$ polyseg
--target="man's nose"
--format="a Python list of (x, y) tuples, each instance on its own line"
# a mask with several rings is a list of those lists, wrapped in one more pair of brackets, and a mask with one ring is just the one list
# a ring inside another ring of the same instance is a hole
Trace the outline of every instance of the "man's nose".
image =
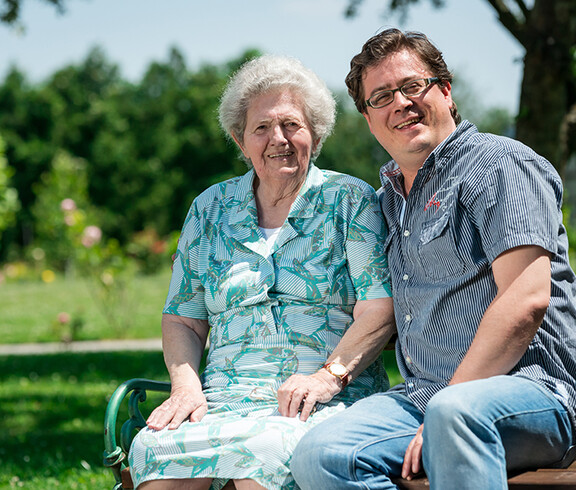
[(397, 105), (401, 107), (405, 107), (411, 105), (413, 102), (410, 97), (403, 94), (400, 89), (396, 89), (396, 91), (392, 94), (393, 98), (392, 104)]

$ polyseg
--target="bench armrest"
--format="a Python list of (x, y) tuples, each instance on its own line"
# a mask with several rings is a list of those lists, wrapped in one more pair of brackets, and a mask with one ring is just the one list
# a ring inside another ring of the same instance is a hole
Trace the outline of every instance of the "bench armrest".
[[(122, 383), (114, 392), (108, 403), (105, 415), (104, 426), (104, 466), (111, 468), (116, 480), (116, 484), (113, 488), (117, 490), (122, 488), (121, 481), (121, 470), (126, 467), (125, 463), (131, 443), (136, 431), (147, 425), (140, 411), (139, 403), (146, 401), (146, 391), (165, 392), (170, 392), (171, 386), (170, 382), (162, 382), (139, 378), (135, 378)], [(118, 415), (123, 399), (131, 392), (128, 404), (129, 419), (122, 425), (120, 433), (120, 446), (116, 440), (116, 428)]]

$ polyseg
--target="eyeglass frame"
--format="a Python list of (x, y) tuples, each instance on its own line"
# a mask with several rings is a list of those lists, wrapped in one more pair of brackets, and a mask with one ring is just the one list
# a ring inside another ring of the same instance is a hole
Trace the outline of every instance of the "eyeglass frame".
[[(374, 109), (379, 109), (385, 107), (389, 105), (394, 101), (394, 97), (395, 93), (399, 91), (404, 97), (409, 98), (417, 96), (423, 93), (431, 84), (440, 82), (441, 80), (436, 77), (431, 77), (429, 78), (424, 78), (411, 80), (394, 89), (382, 90), (372, 94), (369, 98), (365, 100), (366, 105)], [(424, 80), (426, 84), (423, 89), (419, 92), (414, 94), (408, 95), (404, 93), (402, 89), (408, 85), (415, 82)], [(376, 107), (369, 101), (376, 96), (386, 92), (391, 94), (391, 100), (385, 104)]]

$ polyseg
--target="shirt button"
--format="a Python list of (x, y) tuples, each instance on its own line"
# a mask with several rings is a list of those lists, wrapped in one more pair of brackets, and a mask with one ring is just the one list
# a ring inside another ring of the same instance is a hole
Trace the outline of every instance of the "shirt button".
[(408, 385), (410, 388), (413, 388), (414, 384), (415, 383), (409, 382)]
[(410, 231), (409, 230), (405, 230), (403, 234), (404, 234), (405, 237), (408, 237), (410, 235)]
[(403, 276), (403, 280), (405, 281), (409, 279), (409, 278), (408, 274), (404, 274)]
[(412, 318), (410, 314), (406, 314), (408, 315), (405, 315), (405, 320), (408, 322), (410, 322)]
[(266, 322), (267, 318), (267, 317), (266, 315), (262, 315), (262, 322)]

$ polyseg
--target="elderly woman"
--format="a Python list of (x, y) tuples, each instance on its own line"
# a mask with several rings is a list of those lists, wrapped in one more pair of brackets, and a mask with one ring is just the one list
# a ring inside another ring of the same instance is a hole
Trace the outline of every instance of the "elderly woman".
[[(335, 99), (317, 76), (290, 57), (263, 56), (245, 64), (229, 83), (220, 105), (220, 123), (252, 167), (245, 175), (210, 187), (193, 202), (181, 233), (162, 323), (164, 356), (172, 384), (171, 396), (148, 417), (147, 426), (135, 439), (129, 456), (134, 480), (140, 489), (163, 488), (220, 489), (231, 479), (237, 489), (295, 487), (288, 466), (296, 443), (309, 428), (359, 399), (388, 387), (387, 378), (378, 357), (394, 330), (387, 259), (383, 253), (386, 230), (373, 188), (356, 178), (316, 168), (313, 163), (335, 121)], [(210, 346), (205, 371), (200, 376), (199, 365), (209, 334)]]

